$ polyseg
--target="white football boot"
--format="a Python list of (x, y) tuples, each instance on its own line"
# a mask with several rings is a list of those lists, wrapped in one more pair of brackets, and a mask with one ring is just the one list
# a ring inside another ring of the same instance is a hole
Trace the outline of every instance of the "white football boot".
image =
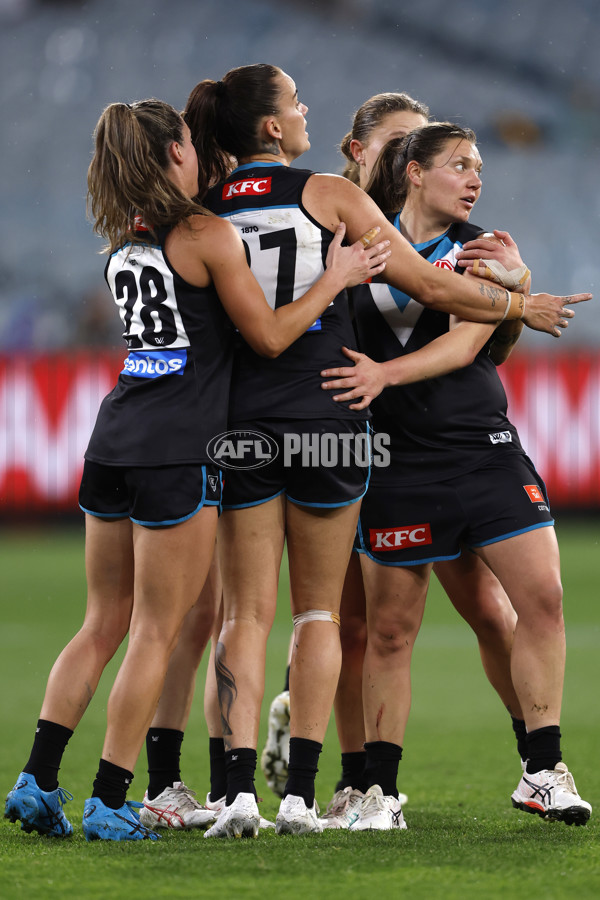
[(311, 808), (307, 807), (303, 798), (295, 795), (287, 795), (281, 802), (276, 819), (276, 834), (292, 834), (321, 833), (324, 825), (318, 817), (319, 809), (315, 800)]
[(204, 834), (204, 838), (221, 837), (233, 837), (237, 838), (246, 837), (256, 838), (258, 836), (260, 817), (256, 800), (252, 793), (239, 793), (230, 806), (223, 807), (215, 823)]
[(358, 816), (359, 809), (364, 796), (362, 792), (348, 786), (336, 792), (327, 807), (326, 812), (319, 818), (324, 829), (347, 829), (351, 826)]
[(144, 796), (142, 808), (139, 813), (140, 822), (149, 829), (162, 828), (186, 829), (191, 828), (203, 828), (215, 822), (217, 813), (197, 802), (195, 798), (195, 792), (190, 789), (182, 782), (175, 782), (171, 787), (167, 787), (153, 800), (149, 800), (147, 790)]
[[(213, 812), (215, 819), (226, 806), (226, 797), (224, 796), (215, 801), (210, 801), (210, 791), (207, 796), (205, 805), (207, 809)], [(259, 829), (275, 829), (275, 823), (260, 816)]]
[(357, 817), (349, 830), (355, 831), (366, 830), (391, 830), (396, 829), (403, 830), (407, 828), (404, 818), (400, 801), (392, 795), (383, 795), (381, 787), (377, 785), (372, 785), (365, 794), (360, 806)]
[(579, 797), (573, 777), (564, 763), (559, 761), (554, 770), (545, 770), (532, 774), (525, 772), (511, 798), (513, 806), (527, 812), (540, 815), (544, 819), (554, 821), (562, 821), (566, 824), (585, 825), (590, 817), (592, 810), (591, 805)]

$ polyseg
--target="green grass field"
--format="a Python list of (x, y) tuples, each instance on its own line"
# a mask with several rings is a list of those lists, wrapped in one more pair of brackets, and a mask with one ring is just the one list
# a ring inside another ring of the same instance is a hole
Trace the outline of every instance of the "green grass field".
[[(169, 833), (159, 843), (86, 843), (80, 830), (83, 801), (89, 794), (104, 736), (106, 700), (118, 660), (114, 660), (67, 751), (61, 771), (61, 783), (75, 795), (66, 810), (76, 829), (73, 838), (63, 842), (28, 834), (0, 819), (0, 898), (60, 897), (111, 898), (139, 897), (298, 898), (404, 896), (411, 898), (597, 898), (600, 894), (600, 730), (597, 695), (600, 679), (600, 520), (592, 519), (558, 527), (562, 552), (568, 651), (562, 727), (564, 757), (575, 775), (580, 793), (598, 809), (586, 828), (570, 828), (513, 810), (509, 798), (521, 774), (509, 717), (483, 676), (474, 636), (434, 584), (413, 664), (413, 708), (406, 738), (400, 785), (410, 798), (405, 810), (409, 830), (398, 833), (363, 833), (329, 832), (319, 836), (283, 837), (262, 833), (257, 841), (204, 841), (202, 832)], [(0, 649), (1, 716), (0, 749), (0, 792), (7, 793), (28, 756), (47, 674), (58, 652), (79, 626), (84, 605), (83, 530), (14, 531), (0, 530), (1, 616)], [(203, 673), (200, 669), (196, 702), (183, 747), (183, 779), (203, 797), (208, 789), (207, 738), (201, 703)], [(282, 584), (280, 607), (270, 644), (261, 744), (265, 733), (268, 702), (282, 687), (290, 626), (286, 587)], [(324, 808), (339, 774), (339, 750), (332, 722), (321, 760), (316, 796)], [(257, 785), (263, 815), (274, 819), (278, 804), (259, 771)], [(141, 755), (131, 796), (140, 800), (146, 785), (145, 756)]]

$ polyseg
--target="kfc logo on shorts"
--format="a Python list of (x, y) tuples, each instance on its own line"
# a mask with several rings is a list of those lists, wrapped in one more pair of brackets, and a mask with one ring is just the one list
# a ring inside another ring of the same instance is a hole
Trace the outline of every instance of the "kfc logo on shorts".
[(265, 178), (252, 178), (223, 185), (222, 198), (224, 200), (239, 196), (260, 196), (271, 192), (271, 177)]
[(454, 271), (454, 267), (451, 262), (447, 259), (438, 259), (432, 264), (437, 267)]
[(545, 503), (545, 499), (543, 494), (540, 489), (537, 485), (523, 485), (524, 489), (528, 495), (532, 503)]
[(404, 527), (398, 527), (384, 530), (372, 529), (369, 530), (369, 536), (371, 549), (375, 551), (387, 551), (403, 549), (412, 546), (428, 545), (432, 543), (431, 532), (429, 523)]

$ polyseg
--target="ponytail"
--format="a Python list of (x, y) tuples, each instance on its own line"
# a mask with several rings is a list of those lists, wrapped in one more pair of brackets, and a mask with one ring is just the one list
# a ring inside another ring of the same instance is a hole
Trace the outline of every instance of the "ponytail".
[(281, 70), (269, 64), (256, 64), (231, 69), (220, 81), (204, 80), (194, 87), (188, 98), (183, 116), (191, 131), (199, 162), (201, 195), (213, 184), (225, 179), (238, 160), (253, 155), (261, 150), (259, 133), (262, 120), (266, 117), (277, 114), (279, 107), (279, 86), (276, 79), (281, 75)]
[(366, 193), (371, 197), (384, 213), (396, 213), (404, 204), (408, 187), (406, 171), (406, 166), (408, 161), (406, 148), (410, 146), (412, 133), (404, 137), (393, 139), (384, 145), (372, 169), (370, 177), (365, 189)]
[(202, 199), (211, 185), (226, 179), (235, 164), (231, 154), (222, 148), (217, 139), (217, 132), (219, 113), (225, 103), (226, 88), (223, 82), (206, 79), (197, 84), (190, 93), (183, 113), (183, 117), (192, 134), (192, 141), (198, 157), (199, 165), (199, 195)]
[(151, 235), (155, 238), (155, 228), (164, 225), (176, 225), (193, 213), (207, 213), (199, 205), (183, 194), (167, 175), (169, 164), (169, 147), (174, 142), (183, 143), (183, 120), (175, 109), (162, 101), (151, 99), (132, 104), (112, 103), (104, 110), (94, 131), (95, 151), (88, 170), (88, 211), (93, 222), (93, 230), (107, 240), (109, 253), (125, 243), (142, 243), (146, 240), (135, 229), (135, 217), (141, 216)]

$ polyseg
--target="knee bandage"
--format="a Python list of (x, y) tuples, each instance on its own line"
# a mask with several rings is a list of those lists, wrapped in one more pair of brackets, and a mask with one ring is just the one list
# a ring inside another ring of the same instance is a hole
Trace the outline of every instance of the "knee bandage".
[(332, 622), (335, 624), (340, 625), (340, 616), (336, 613), (326, 610), (308, 610), (308, 611), (294, 615), (293, 618), (293, 623), (294, 627), (312, 621), (321, 621)]

